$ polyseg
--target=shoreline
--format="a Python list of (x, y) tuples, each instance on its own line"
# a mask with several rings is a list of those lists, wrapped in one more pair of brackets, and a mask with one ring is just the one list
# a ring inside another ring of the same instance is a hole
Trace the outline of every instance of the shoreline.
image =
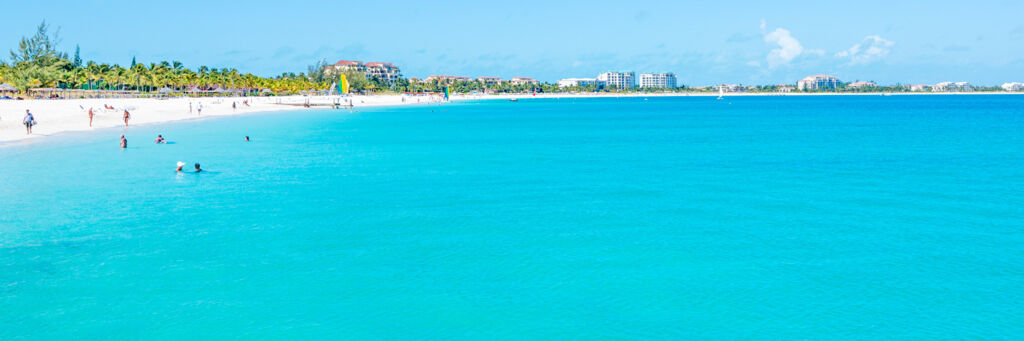
[[(107, 128), (123, 127), (122, 112), (127, 109), (131, 114), (129, 125), (143, 125), (217, 117), (286, 111), (326, 109), (331, 103), (351, 101), (352, 108), (421, 105), (439, 104), (441, 98), (436, 95), (358, 95), (346, 97), (334, 96), (235, 97), (195, 98), (184, 97), (159, 99), (145, 98), (119, 99), (115, 98), (83, 99), (0, 101), (0, 148), (67, 132), (85, 132)], [(540, 98), (621, 98), (644, 97), (719, 97), (718, 93), (572, 93), (542, 94), (454, 95), (451, 101), (480, 100), (498, 100)], [(723, 97), (804, 96), (913, 96), (956, 95), (1024, 95), (1022, 92), (953, 92), (881, 93), (741, 93), (725, 93)], [(33, 129), (33, 135), (27, 135), (21, 122), (26, 109), (31, 110), (38, 123)], [(93, 127), (89, 127), (87, 111), (91, 107), (94, 111)], [(307, 101), (315, 106), (308, 108), (301, 105)], [(201, 116), (197, 111), (200, 103), (203, 107)], [(108, 105), (114, 110), (101, 109)], [(236, 103), (237, 109), (232, 109), (232, 103)], [(242, 101), (249, 101), (249, 106), (244, 105)], [(193, 112), (188, 111), (191, 103)]]

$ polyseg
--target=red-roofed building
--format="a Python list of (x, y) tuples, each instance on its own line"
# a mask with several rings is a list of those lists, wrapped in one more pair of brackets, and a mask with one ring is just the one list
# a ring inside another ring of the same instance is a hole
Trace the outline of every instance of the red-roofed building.
[(529, 77), (515, 77), (510, 80), (510, 84), (517, 85), (536, 84), (539, 82)]
[(365, 64), (361, 61), (355, 60), (341, 60), (327, 67), (325, 71), (332, 73), (336, 72), (357, 71), (365, 74), (367, 78), (376, 78), (386, 82), (393, 82), (397, 80), (401, 77), (400, 69), (396, 66), (390, 63), (378, 62), (370, 62)]
[(458, 81), (467, 82), (473, 80), (468, 77), (462, 76), (440, 75), (431, 75), (424, 79), (424, 82), (433, 82), (435, 81), (443, 83), (460, 82)]
[(377, 62), (370, 62), (363, 65), (368, 78), (377, 78), (386, 82), (393, 82), (398, 80), (401, 76), (399, 68), (391, 63)]

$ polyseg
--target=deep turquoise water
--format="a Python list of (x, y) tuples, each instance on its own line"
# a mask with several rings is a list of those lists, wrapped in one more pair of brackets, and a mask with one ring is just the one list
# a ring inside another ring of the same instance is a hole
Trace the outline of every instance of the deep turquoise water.
[[(567, 339), (571, 338), (740, 339), (1024, 338), (1024, 96), (875, 96), (869, 97), (684, 98), (488, 101), (427, 107), (377, 108), (351, 114), (328, 110), (272, 114), (129, 128), (129, 150), (118, 150), (119, 129), (65, 135), (0, 150), (0, 339)], [(175, 175), (178, 161), (201, 162), (209, 173)], [(159, 132), (176, 144), (155, 146), (151, 141)]]

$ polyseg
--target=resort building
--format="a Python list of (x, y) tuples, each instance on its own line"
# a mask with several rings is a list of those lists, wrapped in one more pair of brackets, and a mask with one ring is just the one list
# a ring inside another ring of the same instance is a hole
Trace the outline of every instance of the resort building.
[(427, 82), (437, 82), (444, 83), (463, 82), (467, 82), (472, 80), (471, 78), (462, 76), (440, 75), (430, 75), (422, 81)]
[(499, 84), (503, 82), (499, 77), (478, 77), (476, 80), (479, 82), (486, 84)]
[(858, 82), (848, 83), (847, 87), (855, 89), (863, 88), (868, 87), (876, 87), (877, 85), (876, 83), (868, 81), (856, 81)]
[(973, 87), (969, 83), (965, 82), (944, 82), (936, 84), (932, 88), (932, 92), (968, 92), (973, 91)]
[(1001, 84), (1001, 88), (1005, 90), (1006, 91), (1020, 91), (1024, 90), (1024, 83), (1016, 82), (1012, 82), (1008, 83)]
[(389, 83), (396, 81), (401, 78), (401, 74), (399, 68), (391, 63), (374, 62), (363, 64), (364, 72), (368, 78), (376, 78)]
[(817, 90), (834, 90), (839, 86), (840, 82), (838, 78), (833, 76), (820, 74), (806, 77), (803, 79), (797, 82), (797, 89), (802, 91)]
[(568, 78), (557, 81), (560, 87), (582, 87), (594, 85), (600, 87), (604, 87), (604, 82), (600, 81), (595, 78)]
[(514, 77), (509, 81), (513, 85), (530, 85), (539, 83), (539, 82), (529, 77)]
[(340, 60), (333, 65), (325, 67), (325, 72), (338, 72), (353, 71), (364, 72), (365, 70), (364, 66), (362, 61)]
[(796, 87), (789, 85), (780, 85), (776, 87), (776, 91), (778, 92), (787, 93), (791, 92), (796, 89), (794, 88)]
[(632, 89), (635, 85), (635, 73), (631, 71), (624, 72), (607, 72), (599, 74), (597, 80), (604, 82), (609, 86), (614, 86), (621, 89)]
[(677, 83), (676, 76), (672, 73), (641, 73), (639, 77), (639, 88), (675, 88)]
[(325, 73), (339, 73), (349, 71), (354, 71), (364, 73), (367, 78), (376, 78), (388, 82), (393, 82), (401, 78), (400, 68), (390, 63), (377, 62), (363, 63), (362, 61), (350, 60), (341, 60), (332, 65), (325, 67)]
[(929, 91), (931, 88), (931, 86), (922, 84), (917, 84), (915, 85), (911, 85), (905, 86), (912, 92), (918, 92)]
[(713, 87), (715, 91), (726, 92), (744, 92), (747, 88), (740, 84), (721, 84)]

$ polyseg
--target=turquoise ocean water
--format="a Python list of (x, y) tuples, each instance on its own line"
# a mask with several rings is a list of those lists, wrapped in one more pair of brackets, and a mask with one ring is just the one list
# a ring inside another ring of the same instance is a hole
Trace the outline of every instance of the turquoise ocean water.
[[(924, 339), (1024, 339), (1024, 96), (821, 97), (538, 99), (466, 102), (437, 106), (365, 109), (360, 112), (304, 111), (135, 127), (128, 129), (129, 149), (118, 149), (119, 129), (67, 134), (0, 149), (0, 340), (82, 339), (695, 339)], [(175, 162), (201, 162), (207, 173), (174, 174)], [(153, 145), (155, 134), (163, 134), (174, 144)]]

